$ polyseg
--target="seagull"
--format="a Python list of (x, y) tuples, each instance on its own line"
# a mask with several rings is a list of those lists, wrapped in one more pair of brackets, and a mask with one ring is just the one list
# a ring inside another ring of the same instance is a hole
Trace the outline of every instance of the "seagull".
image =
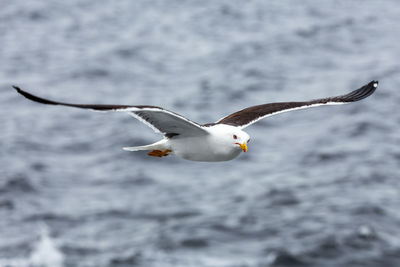
[(378, 81), (371, 81), (371, 82), (354, 91), (344, 95), (338, 96), (299, 102), (284, 102), (270, 103), (253, 106), (246, 108), (231, 114), (213, 123), (203, 124), (199, 124), (171, 111), (156, 106), (142, 105), (115, 105), (93, 104), (76, 104), (54, 101), (36, 96), (24, 91), (17, 86), (13, 86), (16, 91), (28, 99), (39, 103), (51, 105), (58, 105), (100, 111), (126, 112), (164, 136), (162, 140), (148, 145), (132, 147), (124, 147), (123, 149), (129, 151), (148, 151), (149, 156), (162, 157), (172, 154), (187, 160), (195, 161), (214, 162), (231, 160), (235, 158), (242, 152), (247, 152), (250, 139), (248, 134), (243, 129), (266, 117), (289, 111), (302, 109), (325, 105), (332, 105), (345, 104), (361, 100), (373, 94), (378, 85)]

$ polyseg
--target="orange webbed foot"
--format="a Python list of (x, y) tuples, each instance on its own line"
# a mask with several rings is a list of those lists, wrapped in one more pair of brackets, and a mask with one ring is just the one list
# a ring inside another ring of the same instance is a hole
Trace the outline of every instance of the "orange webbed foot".
[(168, 153), (173, 151), (169, 150), (162, 150), (164, 151), (158, 150), (153, 150), (154, 151), (150, 151), (148, 154), (149, 156), (160, 157), (166, 156), (170, 155)]

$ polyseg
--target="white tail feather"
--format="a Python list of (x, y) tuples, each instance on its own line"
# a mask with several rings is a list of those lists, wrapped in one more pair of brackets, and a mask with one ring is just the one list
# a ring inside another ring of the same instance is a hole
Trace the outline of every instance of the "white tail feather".
[(167, 144), (168, 140), (169, 139), (163, 139), (159, 141), (152, 144), (147, 145), (143, 146), (129, 147), (123, 147), (123, 150), (128, 151), (134, 151), (153, 150), (164, 150), (169, 149), (169, 145)]

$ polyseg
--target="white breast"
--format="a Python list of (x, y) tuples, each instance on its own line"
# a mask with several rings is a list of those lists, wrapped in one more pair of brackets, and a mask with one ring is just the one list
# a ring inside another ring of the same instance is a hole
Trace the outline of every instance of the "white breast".
[(217, 125), (205, 128), (211, 133), (208, 135), (190, 137), (186, 137), (178, 136), (170, 140), (171, 149), (175, 155), (188, 160), (197, 161), (202, 161), (211, 162), (232, 160), (239, 155), (241, 151), (240, 147), (232, 145), (232, 142), (225, 133), (228, 127), (233, 127), (226, 125)]

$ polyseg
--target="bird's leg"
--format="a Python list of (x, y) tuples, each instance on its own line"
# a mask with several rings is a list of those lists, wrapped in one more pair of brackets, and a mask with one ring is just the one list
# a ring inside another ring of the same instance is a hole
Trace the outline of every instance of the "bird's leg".
[(158, 150), (153, 150), (148, 153), (149, 156), (160, 157), (167, 156), (169, 152), (173, 152), (172, 151), (167, 149), (168, 150), (162, 150), (164, 151)]

